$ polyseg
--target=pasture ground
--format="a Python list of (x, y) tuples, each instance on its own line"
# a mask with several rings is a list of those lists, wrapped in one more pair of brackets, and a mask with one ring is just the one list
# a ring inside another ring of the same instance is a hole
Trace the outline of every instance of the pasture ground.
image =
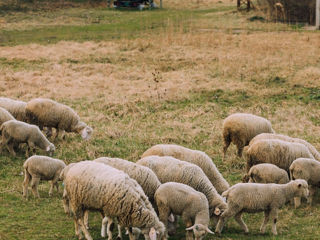
[[(265, 21), (258, 12), (237, 12), (234, 1), (164, 0), (164, 9), (140, 12), (83, 6), (42, 10), (18, 9), (20, 11), (7, 11), (0, 7), (0, 95), (27, 101), (36, 97), (49, 97), (73, 107), (85, 122), (94, 128), (94, 134), (90, 142), (83, 142), (78, 135), (68, 134), (66, 140), (60, 139), (54, 142), (57, 148), (54, 156), (68, 163), (105, 156), (116, 157), (136, 161), (147, 148), (157, 143), (173, 143), (204, 151), (210, 156), (230, 184), (240, 182), (245, 170), (245, 159), (236, 157), (234, 145), (229, 150), (226, 160), (222, 159), (221, 127), (224, 118), (233, 112), (248, 112), (268, 118), (277, 132), (305, 139), (320, 150), (320, 36), (318, 32), (304, 31), (300, 25), (289, 25)], [(40, 199), (35, 199), (31, 196), (28, 201), (22, 199), (22, 165), (25, 159), (23, 151), (14, 158), (4, 151), (0, 156), (0, 239), (75, 239), (73, 223), (63, 212), (60, 193), (55, 192), (52, 198), (47, 197), (49, 188), (46, 182), (40, 185)], [(259, 234), (259, 227), (262, 221), (262, 214), (245, 214), (244, 218), (251, 232), (246, 236), (234, 220), (230, 220), (219, 239), (320, 239), (320, 200), (318, 194), (312, 207), (303, 204), (297, 211), (288, 205), (280, 211), (278, 225), (279, 236), (272, 237), (269, 224), (266, 235)], [(100, 215), (91, 213), (91, 231), (93, 239), (100, 239)], [(184, 231), (182, 226), (174, 239), (183, 239)], [(205, 239), (218, 238), (209, 236)]]

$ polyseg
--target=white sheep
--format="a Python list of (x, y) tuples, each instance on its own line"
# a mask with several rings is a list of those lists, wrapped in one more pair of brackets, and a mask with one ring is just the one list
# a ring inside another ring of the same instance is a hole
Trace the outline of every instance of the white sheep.
[(15, 118), (5, 109), (1, 107), (0, 108), (0, 126), (5, 122), (10, 120), (14, 120)]
[(27, 120), (26, 114), (25, 111), (26, 106), (26, 102), (21, 101), (3, 97), (0, 97), (0, 107), (4, 108), (5, 109), (17, 120), (26, 122)]
[(49, 196), (51, 196), (53, 191), (54, 186), (56, 186), (58, 192), (59, 187), (58, 182), (61, 171), (67, 166), (62, 160), (51, 158), (46, 156), (42, 156), (34, 155), (26, 160), (23, 165), (24, 171), (24, 175), (25, 175), (23, 183), (23, 196), (27, 198), (28, 196), (28, 186), (31, 179), (31, 186), (33, 193), (34, 197), (39, 197), (38, 186), (40, 180), (44, 180), (49, 181), (51, 180), (51, 186), (49, 192)]
[(161, 157), (159, 156), (148, 156), (137, 161), (137, 165), (138, 164), (148, 167), (156, 174), (161, 183), (172, 182), (177, 182), (182, 183), (188, 185), (198, 191), (204, 193), (207, 198), (209, 203), (209, 207), (210, 215), (216, 220), (219, 215), (226, 209), (227, 205), (223, 199), (218, 193), (210, 181), (204, 173), (201, 168), (194, 164), (176, 159), (172, 157), (168, 156)]
[(223, 137), (224, 143), (223, 152), (225, 157), (228, 148), (231, 142), (237, 146), (238, 152), (238, 156), (241, 157), (244, 146), (248, 145), (252, 138), (261, 133), (274, 133), (270, 121), (262, 117), (251, 114), (241, 113), (236, 113), (228, 116), (223, 122)]
[[(119, 170), (123, 171), (129, 175), (133, 179), (135, 179), (142, 188), (144, 192), (148, 197), (150, 202), (153, 203), (154, 201), (154, 195), (156, 191), (161, 184), (154, 172), (151, 169), (126, 160), (118, 158), (101, 157), (92, 161), (106, 164)], [(107, 233), (111, 232), (110, 227), (113, 222), (112, 218), (105, 217), (102, 222), (102, 236), (105, 236), (105, 224), (107, 224)], [(85, 224), (88, 229), (88, 211), (85, 214)], [(134, 227), (132, 232), (137, 238), (139, 231)], [(122, 227), (118, 226), (118, 238), (122, 239), (121, 234), (121, 228)]]
[(209, 211), (208, 200), (204, 194), (195, 190), (191, 187), (187, 185), (179, 183), (173, 182), (168, 182), (161, 185), (157, 190), (155, 194), (155, 200), (158, 207), (159, 215), (160, 220), (164, 223), (167, 228), (168, 224), (168, 219), (171, 214), (182, 216), (182, 219), (186, 226), (186, 239), (193, 239), (193, 233), (196, 240), (200, 240), (208, 233), (214, 234), (208, 227), (210, 219), (209, 216)]
[(314, 146), (308, 142), (304, 140), (299, 138), (295, 138), (280, 134), (267, 133), (263, 133), (256, 136), (250, 141), (249, 145), (251, 145), (257, 141), (261, 140), (274, 139), (283, 140), (283, 141), (300, 143), (306, 146), (309, 150), (316, 160), (320, 161), (320, 154)]
[[(91, 240), (92, 238), (85, 226), (83, 217), (84, 211), (89, 209), (101, 212), (106, 216), (116, 217), (120, 225), (126, 227), (139, 227), (147, 239), (161, 239), (165, 231), (165, 228), (162, 222), (160, 222), (151, 204), (141, 188), (136, 181), (132, 179), (125, 173), (107, 165), (91, 161), (85, 161), (74, 164), (67, 172), (64, 176), (65, 189), (69, 200), (69, 205), (74, 221), (77, 236), (82, 237), (81, 229), (85, 235), (86, 239)], [(79, 224), (81, 228), (79, 231)]]
[(164, 156), (171, 156), (175, 158), (180, 160), (189, 162), (198, 165), (202, 169), (209, 179), (218, 192), (220, 194), (228, 189), (229, 185), (217, 168), (210, 157), (205, 153), (201, 151), (196, 150), (192, 150), (184, 147), (172, 144), (159, 144), (150, 148), (143, 153), (142, 158), (153, 155)]
[[(310, 194), (307, 200), (310, 205), (312, 204), (312, 200), (316, 190), (319, 187), (320, 183), (320, 162), (316, 160), (308, 158), (299, 158), (295, 160), (294, 160), (291, 165), (289, 169), (290, 171), (290, 177), (292, 180), (299, 179), (303, 179), (307, 181), (309, 185), (309, 190)], [(299, 207), (301, 203), (301, 198), (299, 197), (294, 199), (295, 201), (295, 208)]]
[(288, 182), (287, 184), (271, 184), (249, 183), (239, 183), (231, 187), (221, 195), (227, 198), (228, 207), (226, 211), (221, 215), (215, 231), (220, 234), (226, 221), (230, 218), (234, 216), (236, 221), (247, 234), (249, 230), (242, 218), (242, 212), (255, 213), (264, 211), (265, 218), (260, 228), (261, 233), (265, 233), (266, 225), (271, 217), (273, 221), (272, 230), (273, 235), (277, 235), (276, 223), (278, 218), (278, 209), (282, 207), (287, 202), (296, 197), (300, 197), (302, 196), (307, 197), (309, 193), (308, 189), (308, 185), (306, 181), (301, 179)]
[(52, 128), (56, 128), (57, 132), (54, 138), (58, 136), (61, 131), (64, 138), (64, 132), (73, 132), (81, 134), (82, 138), (86, 140), (90, 138), (93, 131), (91, 127), (87, 126), (84, 122), (80, 121), (78, 114), (71, 108), (63, 104), (54, 101), (50, 99), (41, 98), (37, 98), (32, 100), (27, 103), (26, 110), (26, 114), (29, 120), (33, 123), (37, 125), (42, 129), (45, 127), (49, 128), (50, 133)]
[(258, 164), (251, 167), (248, 173), (243, 178), (244, 182), (255, 183), (270, 183), (285, 184), (289, 182), (289, 177), (287, 172), (273, 164), (265, 163), (261, 163), (263, 164)]
[(313, 156), (305, 145), (299, 143), (282, 141), (283, 140), (270, 139), (272, 140), (263, 140), (257, 141), (250, 146), (245, 147), (244, 152), (245, 152), (245, 156), (247, 160), (247, 173), (252, 166), (261, 163), (270, 163), (275, 165), (289, 172), (289, 168), (292, 162), (296, 159), (301, 157), (308, 158), (313, 158)]
[(13, 148), (14, 144), (24, 143), (28, 143), (28, 148), (26, 152), (26, 156), (29, 157), (29, 149), (33, 152), (35, 147), (38, 147), (43, 150), (47, 151), (51, 155), (55, 150), (55, 146), (51, 143), (50, 143), (37, 126), (33, 125), (23, 122), (15, 120), (11, 120), (2, 124), (0, 128), (0, 134), (2, 133), (1, 151), (5, 145), (9, 151), (12, 155), (17, 156)]

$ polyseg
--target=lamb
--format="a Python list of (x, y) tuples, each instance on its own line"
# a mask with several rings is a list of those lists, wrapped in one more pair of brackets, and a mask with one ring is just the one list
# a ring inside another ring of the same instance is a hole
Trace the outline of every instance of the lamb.
[(51, 186), (49, 192), (49, 196), (51, 196), (53, 191), (54, 186), (56, 186), (58, 192), (59, 188), (58, 182), (61, 171), (67, 166), (62, 160), (51, 158), (46, 156), (42, 156), (34, 155), (26, 160), (23, 165), (25, 177), (23, 183), (23, 195), (26, 199), (28, 196), (28, 186), (31, 179), (31, 185), (34, 196), (39, 198), (38, 185), (40, 180), (47, 180), (47, 181), (51, 180)]
[(29, 149), (33, 152), (35, 147), (38, 147), (43, 150), (47, 151), (51, 155), (55, 150), (55, 146), (51, 143), (50, 143), (37, 126), (33, 125), (23, 122), (15, 120), (11, 120), (2, 124), (0, 128), (0, 134), (2, 133), (1, 151), (5, 144), (10, 153), (14, 156), (17, 156), (13, 148), (14, 144), (24, 143), (28, 143), (28, 148), (26, 152), (26, 156), (29, 157)]
[(41, 130), (44, 127), (48, 127), (51, 133), (51, 128), (56, 128), (57, 132), (53, 139), (55, 139), (61, 131), (64, 138), (64, 131), (69, 132), (73, 132), (81, 134), (82, 138), (86, 140), (90, 138), (93, 131), (91, 127), (87, 126), (88, 125), (81, 121), (78, 115), (72, 108), (54, 101), (50, 99), (41, 98), (37, 98), (32, 100), (27, 103), (26, 108), (26, 114), (30, 121), (40, 127)]
[(235, 219), (245, 232), (248, 233), (248, 228), (242, 219), (242, 213), (245, 212), (252, 213), (264, 211), (265, 218), (260, 228), (260, 232), (264, 234), (269, 217), (273, 220), (272, 231), (273, 235), (277, 235), (276, 223), (278, 216), (278, 209), (293, 198), (302, 196), (307, 197), (309, 193), (308, 189), (308, 185), (306, 181), (301, 179), (288, 182), (287, 184), (271, 184), (249, 183), (239, 183), (233, 186), (223, 193), (222, 196), (226, 197), (228, 205), (227, 210), (221, 215), (215, 231), (220, 234), (226, 221), (235, 215)]
[(202, 169), (218, 192), (220, 194), (225, 191), (229, 188), (229, 184), (223, 177), (210, 157), (205, 153), (201, 151), (196, 150), (192, 150), (181, 146), (170, 144), (160, 144), (152, 147), (143, 153), (142, 158), (153, 155), (164, 156), (171, 156), (180, 160), (189, 162), (198, 165)]
[(11, 98), (0, 97), (0, 107), (1, 107), (5, 109), (17, 120), (27, 122), (26, 112), (25, 111), (27, 103), (22, 101), (10, 99)]
[[(294, 160), (291, 165), (289, 169), (290, 169), (290, 177), (292, 180), (299, 179), (303, 179), (307, 181), (309, 185), (309, 190), (310, 194), (308, 200), (308, 202), (311, 206), (312, 202), (312, 199), (315, 193), (317, 187), (319, 187), (320, 181), (320, 162), (316, 160), (308, 158), (299, 158), (295, 160)], [(295, 208), (299, 207), (301, 203), (301, 198), (299, 197), (294, 199), (295, 203)]]
[(238, 152), (238, 156), (241, 157), (244, 146), (248, 145), (251, 139), (257, 135), (261, 133), (274, 133), (270, 121), (262, 117), (250, 114), (242, 113), (236, 113), (228, 116), (223, 122), (223, 137), (224, 143), (223, 152), (225, 157), (228, 148), (231, 142), (237, 146)]
[(179, 183), (173, 182), (168, 182), (161, 185), (157, 190), (155, 194), (155, 200), (158, 207), (160, 220), (164, 223), (167, 228), (168, 224), (168, 219), (171, 214), (182, 216), (182, 218), (187, 228), (186, 237), (187, 240), (193, 239), (193, 233), (196, 240), (200, 240), (208, 233), (214, 234), (208, 227), (210, 219), (209, 216), (209, 211), (208, 200), (204, 194), (195, 190), (191, 187), (187, 185)]
[(245, 147), (245, 153), (247, 161), (247, 173), (250, 168), (254, 165), (261, 163), (271, 163), (289, 172), (289, 168), (292, 162), (296, 159), (301, 157), (308, 158), (313, 158), (313, 156), (305, 145), (298, 143), (282, 141), (283, 140), (261, 140), (256, 142), (250, 146)]
[[(69, 206), (74, 219), (76, 234), (79, 238), (82, 237), (82, 230), (85, 235), (86, 239), (91, 240), (92, 238), (85, 226), (83, 217), (84, 211), (89, 209), (98, 211), (107, 216), (116, 217), (120, 225), (126, 227), (136, 227), (140, 228), (147, 239), (161, 239), (165, 231), (164, 225), (159, 220), (147, 197), (138, 183), (123, 172), (104, 164), (91, 161), (84, 161), (75, 164), (68, 170), (64, 177), (65, 188), (69, 201)], [(79, 224), (81, 229), (79, 229)]]
[(10, 120), (14, 120), (15, 118), (5, 109), (1, 107), (0, 108), (0, 126), (5, 122)]
[(289, 182), (289, 178), (287, 172), (273, 164), (265, 163), (261, 163), (263, 164), (258, 164), (251, 167), (248, 173), (243, 178), (244, 182), (255, 183), (270, 183), (285, 184)]
[(256, 136), (250, 141), (249, 146), (256, 142), (256, 141), (268, 139), (277, 139), (289, 142), (293, 142), (300, 143), (306, 146), (309, 150), (316, 160), (320, 161), (320, 154), (314, 146), (308, 142), (302, 139), (297, 138), (293, 138), (285, 135), (280, 134), (264, 133), (263, 133)]
[(227, 207), (227, 205), (223, 199), (218, 193), (202, 170), (201, 168), (194, 164), (187, 162), (182, 161), (169, 156), (162, 157), (158, 156), (148, 156), (137, 161), (137, 165), (138, 164), (148, 167), (156, 174), (161, 183), (171, 182), (175, 182), (182, 183), (194, 188), (197, 191), (204, 193), (207, 198), (209, 203), (209, 208), (210, 214), (213, 218), (217, 218), (214, 216), (219, 216)]

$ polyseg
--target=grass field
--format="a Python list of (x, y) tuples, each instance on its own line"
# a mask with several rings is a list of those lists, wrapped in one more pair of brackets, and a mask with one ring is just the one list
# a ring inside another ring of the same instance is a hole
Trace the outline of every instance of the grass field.
[[(116, 157), (136, 161), (147, 148), (157, 143), (173, 143), (204, 151), (211, 157), (230, 184), (239, 182), (245, 170), (245, 160), (236, 156), (234, 146), (229, 149), (226, 160), (222, 160), (222, 145), (221, 130), (223, 118), (234, 112), (248, 112), (268, 118), (277, 132), (305, 139), (320, 150), (320, 32), (305, 31), (300, 26), (261, 21), (259, 12), (236, 12), (235, 1), (187, 0), (183, 2), (175, 0), (164, 0), (164, 9), (148, 11), (111, 10), (103, 7), (82, 7), (11, 11), (0, 9), (0, 95), (27, 101), (36, 97), (48, 97), (73, 107), (85, 122), (94, 128), (94, 135), (89, 142), (82, 141), (80, 136), (69, 134), (66, 140), (60, 139), (54, 142), (57, 149), (54, 156), (68, 163), (105, 156)], [(22, 165), (25, 159), (23, 151), (14, 158), (6, 151), (0, 154), (0, 239), (75, 239), (73, 221), (64, 214), (61, 201), (61, 191), (48, 198), (49, 185), (45, 182), (40, 185), (40, 199), (22, 200)], [(263, 214), (246, 214), (244, 218), (251, 232), (246, 236), (234, 220), (230, 220), (219, 239), (320, 239), (320, 200), (318, 194), (312, 207), (303, 204), (297, 211), (288, 205), (280, 211), (278, 223), (278, 237), (272, 237), (269, 224), (265, 235), (259, 234), (259, 228)], [(100, 239), (100, 215), (91, 213), (91, 232), (94, 239)], [(183, 239), (184, 231), (182, 226), (178, 235), (174, 239)], [(217, 239), (209, 236), (205, 239)]]

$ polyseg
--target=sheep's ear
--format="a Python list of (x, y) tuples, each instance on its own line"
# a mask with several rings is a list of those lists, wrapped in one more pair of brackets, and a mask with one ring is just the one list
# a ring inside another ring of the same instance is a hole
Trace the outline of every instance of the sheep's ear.
[(156, 230), (152, 227), (149, 232), (149, 236), (151, 240), (156, 240), (157, 236)]
[(194, 229), (195, 225), (194, 225), (190, 227), (185, 229), (186, 231), (190, 231)]
[(168, 221), (173, 223), (175, 221), (174, 217), (175, 216), (171, 213), (168, 218)]
[(218, 216), (221, 214), (221, 211), (217, 206), (214, 211), (214, 214)]
[(208, 227), (206, 227), (206, 231), (211, 234), (215, 234), (215, 233), (211, 231)]

